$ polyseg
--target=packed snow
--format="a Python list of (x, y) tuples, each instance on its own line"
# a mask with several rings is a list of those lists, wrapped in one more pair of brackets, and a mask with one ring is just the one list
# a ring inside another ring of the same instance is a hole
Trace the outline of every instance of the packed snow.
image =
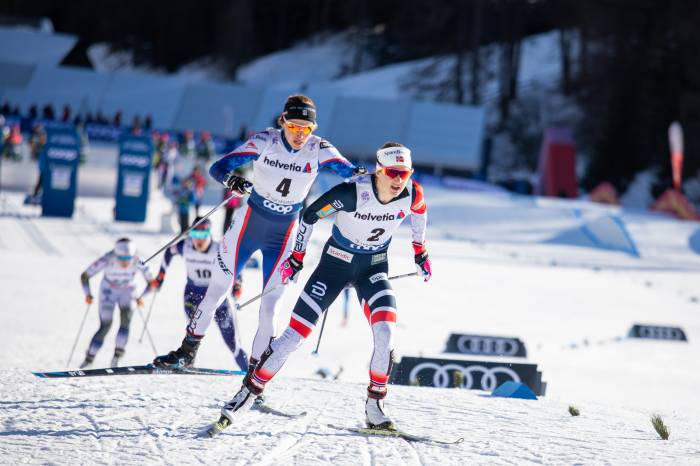
[[(342, 298), (331, 308), (318, 356), (310, 355), (318, 339), (318, 328), (266, 389), (269, 405), (291, 412), (308, 411), (307, 416), (292, 421), (254, 411), (213, 440), (200, 435), (218, 416), (218, 410), (237, 390), (241, 377), (152, 375), (75, 379), (37, 379), (30, 370), (63, 370), (85, 309), (78, 275), (122, 234), (134, 237), (143, 258), (170, 239), (160, 232), (162, 217), (171, 207), (154, 193), (145, 225), (112, 222), (112, 199), (80, 197), (73, 220), (41, 218), (37, 208), (22, 206), (20, 193), (3, 193), (0, 202), (0, 283), (3, 325), (0, 335), (5, 348), (0, 381), (0, 464), (530, 464), (687, 464), (700, 462), (697, 392), (700, 322), (697, 286), (700, 258), (688, 245), (699, 224), (576, 201), (511, 196), (504, 193), (464, 192), (426, 185), (429, 208), (429, 249), (436, 273), (428, 284), (413, 278), (394, 281), (400, 313), (395, 344), (399, 356), (439, 355), (450, 332), (521, 337), (528, 348), (528, 362), (537, 363), (547, 384), (547, 394), (536, 401), (493, 398), (483, 391), (392, 386), (386, 404), (399, 426), (415, 434), (449, 440), (464, 436), (464, 444), (448, 446), (360, 436), (328, 428), (327, 423), (361, 427), (371, 338), (364, 316), (353, 299), (347, 326), (342, 327)], [(155, 303), (150, 328), (159, 354), (177, 347), (185, 333), (182, 293), (185, 280), (183, 262), (176, 257)], [(583, 226), (575, 210), (585, 212), (585, 217), (616, 216), (640, 255), (590, 245), (551, 240)], [(285, 293), (277, 326), (282, 328), (330, 230), (327, 219), (316, 228), (302, 278)], [(688, 334), (688, 343), (625, 338), (633, 322), (679, 326)], [(233, 359), (214, 327), (202, 343), (197, 366), (235, 369)], [(409, 228), (401, 228), (390, 249), (391, 275), (413, 270)], [(123, 364), (145, 364), (155, 356), (147, 339), (138, 342), (143, 323), (137, 310)], [(238, 312), (239, 332), (245, 348), (249, 349), (258, 316), (255, 304)], [(98, 324), (96, 307), (91, 308), (70, 367), (76, 369)], [(243, 301), (257, 294), (261, 284), (259, 268), (246, 270)], [(659, 440), (648, 419), (653, 412), (661, 414), (672, 432), (669, 442)], [(117, 316), (94, 367), (107, 367), (112, 355)], [(343, 367), (338, 379), (320, 380), (319, 368), (336, 373)], [(570, 417), (568, 405), (579, 407), (582, 416)], [(218, 237), (222, 217), (217, 212), (214, 223)], [(156, 271), (160, 257), (148, 264)], [(97, 291), (98, 276), (91, 283)]]

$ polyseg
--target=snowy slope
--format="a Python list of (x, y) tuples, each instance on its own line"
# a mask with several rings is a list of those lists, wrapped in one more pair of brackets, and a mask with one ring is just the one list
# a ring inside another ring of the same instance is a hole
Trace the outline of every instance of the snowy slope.
[[(700, 319), (697, 288), (700, 259), (688, 246), (688, 240), (698, 229), (698, 224), (571, 201), (513, 197), (505, 194), (449, 191), (427, 186), (430, 209), (430, 248), (436, 276), (427, 285), (411, 279), (394, 282), (400, 311), (395, 346), (400, 355), (434, 355), (440, 353), (450, 332), (519, 336), (526, 342), (530, 362), (537, 363), (548, 385), (547, 396), (537, 401), (497, 400), (477, 391), (392, 386), (387, 404), (399, 425), (416, 433), (450, 438), (464, 436), (465, 444), (446, 447), (387, 439), (369, 439), (331, 430), (326, 424), (360, 425), (371, 339), (359, 306), (353, 303), (348, 327), (341, 327), (341, 305), (331, 308), (318, 358), (310, 355), (319, 333), (315, 331), (268, 388), (269, 404), (292, 411), (308, 410), (307, 417), (289, 421), (253, 412), (240, 425), (211, 440), (196, 437), (237, 389), (239, 377), (134, 376), (76, 380), (39, 380), (29, 370), (63, 370), (84, 311), (78, 276), (85, 266), (122, 234), (133, 235), (144, 257), (169, 238), (160, 234), (160, 215), (167, 207), (157, 200), (151, 205), (146, 226), (110, 222), (112, 200), (81, 198), (73, 221), (37, 218), (37, 211), (20, 205), (21, 195), (4, 194), (0, 200), (0, 315), (5, 323), (0, 332), (6, 356), (0, 360), (0, 464), (212, 464), (527, 464), (693, 464), (700, 458), (697, 396)], [(583, 244), (552, 243), (550, 239), (582, 226), (573, 209), (596, 215), (617, 215), (637, 247), (640, 257)], [(182, 307), (183, 265), (176, 259), (155, 305), (151, 329), (159, 353), (176, 348), (185, 331)], [(633, 322), (683, 326), (689, 343), (638, 341), (623, 338)], [(330, 229), (327, 220), (316, 228), (303, 278), (283, 298), (278, 324), (283, 325)], [(211, 329), (197, 358), (200, 367), (232, 367), (233, 362), (216, 329)], [(413, 270), (408, 228), (401, 228), (390, 251), (393, 275)], [(143, 323), (135, 313), (124, 363), (141, 364), (154, 357), (148, 342), (137, 343)], [(255, 305), (239, 313), (242, 341), (249, 347), (257, 318)], [(99, 320), (92, 308), (71, 366), (76, 367)], [(661, 442), (653, 431), (647, 416), (659, 411), (671, 428), (671, 441)], [(260, 292), (259, 269), (245, 271), (244, 300)], [(108, 365), (113, 347), (116, 321), (95, 364)], [(322, 366), (335, 370), (344, 367), (339, 381), (323, 381), (313, 374)], [(566, 411), (568, 404), (579, 406), (583, 415), (572, 419)]]

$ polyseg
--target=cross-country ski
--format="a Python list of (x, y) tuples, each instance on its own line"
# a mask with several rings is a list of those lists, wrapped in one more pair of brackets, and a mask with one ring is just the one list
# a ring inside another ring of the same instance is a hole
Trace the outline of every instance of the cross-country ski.
[(440, 444), (445, 445), (455, 445), (463, 442), (464, 438), (459, 438), (455, 440), (443, 440), (430, 437), (411, 434), (401, 429), (361, 428), (355, 427), (348, 427), (338, 426), (331, 424), (327, 426), (333, 429), (355, 433), (360, 435), (381, 437), (400, 438), (412, 442), (423, 442)]
[(246, 375), (245, 371), (236, 370), (201, 368), (193, 367), (177, 369), (161, 369), (151, 364), (147, 365), (105, 368), (85, 369), (66, 371), (40, 372), (36, 371), (31, 373), (40, 378), (67, 378), (86, 377), (109, 376), (136, 375), (154, 374), (157, 375), (174, 374), (179, 375), (214, 375), (219, 376)]

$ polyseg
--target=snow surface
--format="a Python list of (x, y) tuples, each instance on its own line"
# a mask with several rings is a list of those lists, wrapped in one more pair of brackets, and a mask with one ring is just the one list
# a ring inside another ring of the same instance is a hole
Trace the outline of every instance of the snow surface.
[[(80, 197), (73, 221), (40, 218), (37, 209), (21, 206), (21, 194), (4, 193), (0, 199), (0, 315), (5, 323), (0, 332), (6, 356), (0, 360), (0, 464), (700, 464), (699, 402), (700, 312), (697, 285), (700, 272), (700, 258), (688, 245), (700, 224), (575, 201), (511, 196), (507, 194), (452, 191), (426, 185), (430, 213), (429, 246), (436, 276), (427, 284), (409, 278), (394, 282), (400, 312), (395, 344), (398, 355), (439, 355), (450, 332), (521, 337), (527, 346), (530, 362), (537, 363), (547, 384), (547, 395), (535, 401), (492, 398), (480, 391), (392, 386), (386, 404), (399, 425), (414, 433), (448, 438), (465, 437), (464, 444), (447, 447), (393, 439), (367, 438), (329, 429), (327, 423), (361, 426), (371, 338), (359, 306), (353, 302), (348, 327), (341, 327), (341, 303), (331, 307), (318, 358), (311, 355), (319, 332), (315, 331), (267, 388), (268, 404), (289, 411), (308, 411), (308, 416), (290, 421), (255, 411), (213, 440), (197, 435), (218, 417), (218, 410), (238, 389), (240, 377), (131, 376), (67, 380), (36, 379), (30, 370), (63, 370), (85, 309), (78, 274), (122, 234), (134, 236), (142, 256), (147, 256), (170, 238), (159, 233), (161, 216), (170, 206), (154, 195), (146, 225), (111, 222), (112, 200)], [(183, 261), (175, 259), (163, 288), (156, 301), (150, 326), (159, 354), (177, 347), (184, 334), (185, 321), (182, 309)], [(614, 215), (621, 219), (640, 255), (549, 240), (581, 225), (576, 209), (590, 215)], [(278, 327), (285, 325), (300, 290), (318, 259), (318, 251), (328, 234), (330, 221), (321, 221), (315, 232), (300, 283), (292, 286), (281, 302)], [(689, 343), (625, 339), (633, 323), (678, 325), (687, 332)], [(199, 366), (233, 368), (233, 360), (213, 325), (198, 355)], [(413, 270), (409, 228), (400, 229), (391, 248), (391, 275)], [(154, 356), (147, 340), (137, 343), (143, 324), (137, 311), (123, 364), (143, 364)], [(237, 314), (243, 346), (249, 348), (258, 318), (254, 304)], [(77, 367), (98, 324), (96, 308), (92, 308), (70, 367)], [(659, 412), (671, 429), (670, 441), (660, 441), (650, 425), (649, 414)], [(243, 300), (258, 294), (261, 281), (259, 269), (246, 269)], [(98, 368), (110, 363), (117, 318), (95, 363)], [(344, 369), (337, 381), (321, 380), (315, 374), (321, 367), (335, 371)], [(571, 403), (582, 411), (575, 419), (566, 412)], [(155, 270), (161, 258), (149, 264)]]

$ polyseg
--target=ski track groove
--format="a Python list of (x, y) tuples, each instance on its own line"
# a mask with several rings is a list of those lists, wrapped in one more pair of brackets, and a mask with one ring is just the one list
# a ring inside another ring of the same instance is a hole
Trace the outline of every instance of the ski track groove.
[[(285, 426), (290, 422), (298, 421), (305, 426), (304, 431), (298, 435), (298, 438), (291, 442), (284, 442), (271, 450), (272, 455), (268, 455), (268, 457), (258, 463), (253, 464), (266, 465), (277, 463), (281, 460), (286, 459), (282, 464), (288, 463), (291, 456), (295, 455), (301, 446), (310, 430), (311, 426), (317, 422), (322, 413), (321, 410), (316, 410), (315, 416), (311, 420), (307, 409), (307, 415), (300, 418), (280, 421)], [(277, 409), (284, 409), (289, 405), (287, 397), (284, 403)], [(267, 414), (262, 417), (275, 418), (274, 414)], [(297, 432), (291, 432), (291, 429), (287, 429), (289, 435), (295, 435)], [(327, 400), (327, 394), (323, 399), (323, 401)]]
[(31, 218), (19, 219), (16, 219), (27, 234), (37, 246), (40, 249), (48, 255), (61, 257), (62, 255), (58, 249), (57, 250), (48, 239), (35, 224)]

